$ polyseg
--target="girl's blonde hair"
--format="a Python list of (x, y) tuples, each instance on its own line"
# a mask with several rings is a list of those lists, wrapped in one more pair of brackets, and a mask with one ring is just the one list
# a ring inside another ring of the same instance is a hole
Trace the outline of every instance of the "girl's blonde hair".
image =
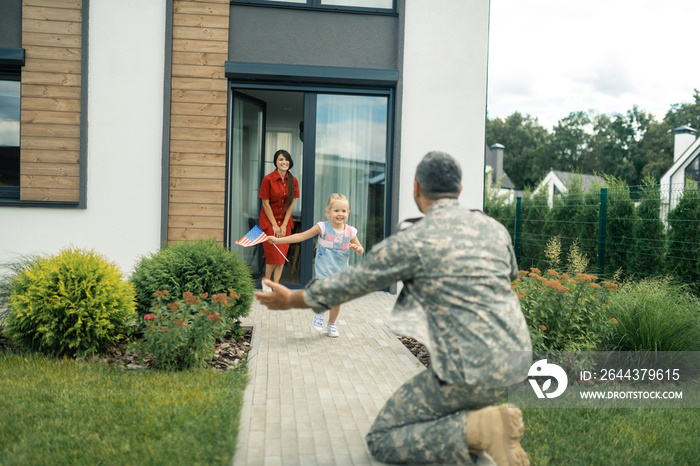
[(342, 194), (338, 193), (334, 193), (329, 196), (327, 203), (326, 210), (326, 211), (330, 211), (330, 210), (334, 201), (345, 201), (349, 203), (349, 202), (346, 196)]

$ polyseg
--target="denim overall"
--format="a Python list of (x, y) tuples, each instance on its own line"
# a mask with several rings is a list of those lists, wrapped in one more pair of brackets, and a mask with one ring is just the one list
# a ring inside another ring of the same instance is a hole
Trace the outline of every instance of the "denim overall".
[(328, 276), (336, 273), (348, 265), (351, 236), (352, 232), (351, 227), (346, 224), (343, 234), (338, 234), (333, 228), (330, 221), (326, 221), (324, 225), (325, 234), (318, 239), (315, 261), (315, 275), (319, 278)]

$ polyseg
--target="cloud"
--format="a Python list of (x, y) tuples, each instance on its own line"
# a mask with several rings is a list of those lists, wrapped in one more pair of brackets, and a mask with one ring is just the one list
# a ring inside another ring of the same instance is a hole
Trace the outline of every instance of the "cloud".
[(19, 146), (20, 140), (20, 126), (19, 121), (6, 121), (0, 120), (0, 146)]

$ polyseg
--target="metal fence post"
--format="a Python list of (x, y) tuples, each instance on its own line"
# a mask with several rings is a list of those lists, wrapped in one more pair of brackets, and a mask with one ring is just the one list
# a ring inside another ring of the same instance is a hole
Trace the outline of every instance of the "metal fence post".
[(514, 250), (516, 257), (517, 262), (520, 263), (520, 253), (521, 231), (521, 197), (517, 197), (516, 200), (515, 212), (514, 235)]
[(597, 258), (597, 269), (598, 277), (601, 278), (604, 272), (605, 258), (606, 225), (607, 213), (607, 188), (601, 188), (600, 194), (599, 217), (598, 245)]

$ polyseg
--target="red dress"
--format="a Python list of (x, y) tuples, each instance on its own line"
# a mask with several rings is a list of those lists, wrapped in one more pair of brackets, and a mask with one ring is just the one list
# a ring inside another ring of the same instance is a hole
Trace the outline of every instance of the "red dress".
[[(276, 169), (272, 173), (268, 174), (262, 181), (259, 194), (259, 199), (268, 199), (278, 226), (282, 225), (286, 213), (286, 209), (285, 205), (288, 198), (288, 192), (287, 181), (292, 174), (287, 173), (286, 178), (283, 180)], [(266, 241), (263, 245), (266, 264), (285, 264), (285, 260), (277, 249), (278, 247), (286, 257), (289, 248), (289, 244), (282, 244), (274, 245)], [(264, 207), (261, 207), (259, 222), (260, 227), (269, 237), (274, 235), (273, 228), (264, 210)], [(293, 177), (295, 182), (294, 193), (294, 199), (300, 198), (298, 180)], [(293, 226), (293, 219), (290, 217), (285, 235), (290, 236)]]

